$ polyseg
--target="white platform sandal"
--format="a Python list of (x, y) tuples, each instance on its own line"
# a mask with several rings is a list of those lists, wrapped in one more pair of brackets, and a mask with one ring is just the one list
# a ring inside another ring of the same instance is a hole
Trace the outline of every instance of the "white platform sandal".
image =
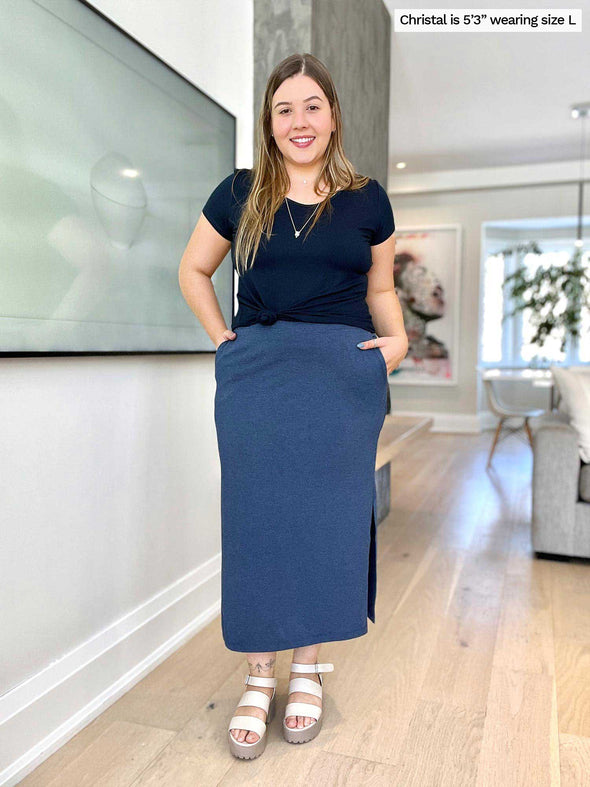
[[(230, 750), (235, 757), (246, 759), (252, 759), (261, 755), (265, 749), (268, 735), (266, 735), (267, 725), (271, 722), (275, 712), (277, 678), (270, 678), (246, 675), (245, 684), (270, 688), (274, 689), (271, 698), (264, 692), (253, 690), (245, 690), (237, 706), (256, 706), (267, 712), (266, 723), (257, 717), (246, 715), (236, 715), (231, 718), (228, 729), (228, 735)], [(238, 742), (231, 733), (231, 729), (243, 729), (255, 732), (259, 737), (257, 741), (253, 743), (245, 742)]]
[[(283, 735), (285, 740), (290, 743), (302, 743), (307, 742), (315, 738), (321, 730), (323, 718), (323, 709), (311, 703), (293, 702), (286, 705), (283, 721)], [(291, 672), (306, 673), (318, 673), (319, 683), (307, 678), (292, 678), (289, 682), (289, 694), (296, 692), (310, 693), (322, 699), (322, 689), (323, 683), (321, 673), (334, 671), (333, 663), (326, 663), (304, 664), (291, 662)], [(290, 716), (303, 716), (312, 717), (316, 720), (304, 728), (292, 728), (287, 726), (286, 719)]]

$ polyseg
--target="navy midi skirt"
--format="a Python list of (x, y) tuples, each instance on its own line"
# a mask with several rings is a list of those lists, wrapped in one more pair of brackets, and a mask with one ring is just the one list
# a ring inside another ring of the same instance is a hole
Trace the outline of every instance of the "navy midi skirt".
[(385, 359), (379, 347), (361, 350), (356, 345), (377, 335), (347, 324), (279, 321), (235, 327), (236, 339), (222, 342), (215, 356), (216, 391), (214, 412), (221, 468), (222, 589), (221, 616), (223, 638), (227, 649), (243, 652), (267, 652), (356, 637), (367, 633), (367, 618), (375, 622), (376, 572), (376, 501), (375, 464), (378, 438), (386, 415), (388, 374)]

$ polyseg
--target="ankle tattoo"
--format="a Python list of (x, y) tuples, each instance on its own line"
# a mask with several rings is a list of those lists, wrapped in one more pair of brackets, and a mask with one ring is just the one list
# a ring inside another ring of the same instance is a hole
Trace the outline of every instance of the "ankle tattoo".
[(277, 658), (268, 658), (270, 659), (252, 661), (248, 660), (250, 674), (256, 674), (262, 672), (274, 671), (275, 663)]

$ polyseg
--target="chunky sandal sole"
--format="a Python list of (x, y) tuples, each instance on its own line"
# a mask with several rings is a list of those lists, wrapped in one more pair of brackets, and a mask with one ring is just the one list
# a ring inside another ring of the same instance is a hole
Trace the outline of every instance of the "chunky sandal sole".
[[(284, 739), (289, 743), (297, 744), (311, 741), (318, 735), (322, 727), (323, 719), (323, 708), (309, 703), (296, 702), (286, 704), (282, 727)], [(309, 679), (301, 678), (294, 678), (289, 681), (289, 694), (296, 692), (304, 692), (322, 698), (323, 683), (321, 673), (333, 671), (335, 666), (330, 663), (301, 664), (293, 662), (291, 666), (291, 672), (316, 673), (319, 677), (319, 684)], [(286, 718), (294, 715), (314, 717), (315, 721), (302, 728), (292, 728), (287, 726)]]
[[(244, 705), (258, 707), (266, 711), (266, 721), (262, 721), (259, 717), (234, 715), (231, 720), (227, 731), (229, 747), (232, 755), (241, 759), (253, 759), (259, 757), (265, 750), (268, 738), (267, 731), (268, 726), (274, 717), (276, 708), (276, 692), (277, 678), (263, 678), (247, 675), (245, 680), (246, 684), (275, 688), (271, 698), (263, 692), (253, 690), (244, 692), (237, 707)], [(245, 729), (254, 732), (260, 736), (255, 743), (238, 742), (231, 733), (231, 729)]]
[[(319, 733), (322, 726), (323, 719), (322, 717), (303, 728), (289, 728), (283, 720), (283, 731), (284, 739), (289, 743), (295, 744), (308, 742), (314, 739)], [(288, 714), (291, 715), (302, 715), (300, 714)]]

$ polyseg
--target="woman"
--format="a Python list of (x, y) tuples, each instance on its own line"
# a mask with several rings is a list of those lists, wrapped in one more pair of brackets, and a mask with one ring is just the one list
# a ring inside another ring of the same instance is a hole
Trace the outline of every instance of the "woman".
[[(373, 621), (376, 586), (375, 463), (378, 436), (386, 415), (387, 377), (406, 355), (408, 344), (393, 278), (395, 223), (388, 197), (377, 181), (357, 174), (343, 152), (341, 111), (334, 84), (324, 65), (311, 54), (293, 55), (282, 61), (269, 77), (259, 118), (257, 159), (252, 170), (238, 169), (219, 184), (208, 199), (183, 257), (179, 276), (182, 293), (216, 345), (215, 419), (221, 465), (222, 567), (222, 633), (228, 649), (247, 653), (249, 685), (227, 730), (232, 754), (248, 760), (264, 752), (267, 726), (274, 714), (276, 651), (294, 648), (283, 734), (288, 742), (305, 742), (315, 737), (322, 726), (322, 673), (334, 669), (332, 664), (318, 664), (317, 657), (322, 642), (355, 638), (367, 633), (367, 617)], [(235, 269), (239, 272), (238, 310), (227, 330), (210, 279), (230, 248)]]

